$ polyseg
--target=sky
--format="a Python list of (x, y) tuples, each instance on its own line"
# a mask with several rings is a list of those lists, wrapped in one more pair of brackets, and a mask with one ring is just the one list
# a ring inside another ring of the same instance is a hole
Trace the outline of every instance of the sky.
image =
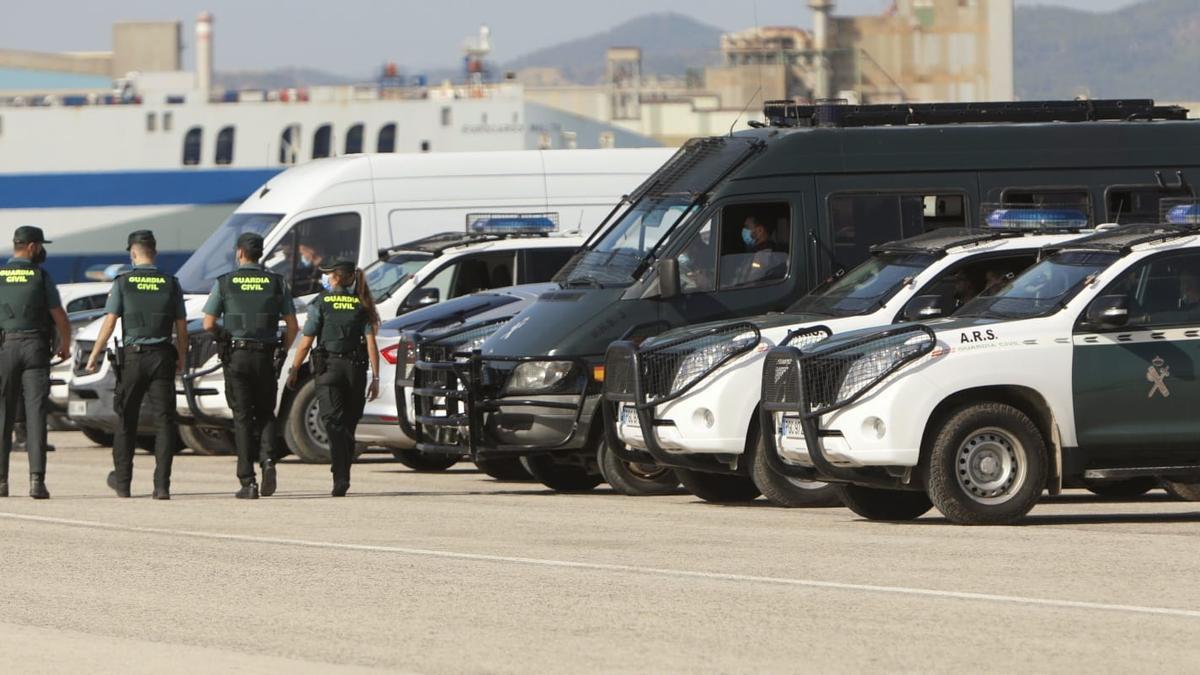
[[(15, 2), (6, 3), (0, 29), (0, 48), (46, 51), (107, 51), (111, 46), (111, 23), (120, 20), (184, 20), (185, 65), (190, 68), (195, 16), (204, 9), (215, 14), (215, 66), (217, 70), (263, 70), (289, 66), (310, 67), (342, 75), (366, 77), (387, 61), (396, 61), (412, 74), (426, 67), (453, 67), (460, 61), (463, 42), (485, 22), (492, 29), (493, 60), (500, 63), (531, 51), (609, 28), (627, 19), (651, 12), (676, 11), (729, 31), (760, 25), (808, 25), (811, 19), (806, 0), (523, 0), (163, 0), (54, 0)], [(1131, 4), (1138, 0), (1016, 0), (1019, 5), (1058, 5), (1103, 12)], [(876, 13), (889, 5), (888, 0), (837, 0), (837, 14)]]

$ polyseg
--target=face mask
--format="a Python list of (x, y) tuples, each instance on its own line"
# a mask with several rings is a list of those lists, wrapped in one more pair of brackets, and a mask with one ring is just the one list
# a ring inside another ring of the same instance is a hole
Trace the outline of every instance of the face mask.
[(306, 267), (312, 267), (312, 262), (310, 257), (305, 256), (301, 256), (301, 264)]
[(753, 246), (755, 242), (752, 231), (749, 229), (742, 229), (742, 240), (746, 246)]
[(47, 251), (43, 248), (39, 248), (38, 252), (34, 255), (31, 259), (34, 264), (41, 264), (46, 260), (47, 256)]
[(327, 273), (321, 276), (320, 282), (323, 288), (327, 291), (333, 291), (333, 282), (331, 276)]

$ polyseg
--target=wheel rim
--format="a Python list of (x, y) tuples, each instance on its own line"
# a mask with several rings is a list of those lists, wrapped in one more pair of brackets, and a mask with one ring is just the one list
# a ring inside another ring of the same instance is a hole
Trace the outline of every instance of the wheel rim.
[(1026, 454), (1023, 445), (1010, 433), (1000, 428), (988, 427), (969, 434), (958, 450), (956, 461), (956, 476), (960, 487), (967, 496), (978, 503), (992, 505), (1007, 502), (1023, 486), (1027, 467)]
[(639, 479), (649, 481), (654, 481), (659, 479), (666, 475), (670, 470), (669, 468), (660, 466), (656, 464), (622, 462), (629, 472)]
[(829, 484), (821, 481), (812, 481), (790, 477), (786, 477), (786, 481), (793, 486), (803, 490), (817, 490), (825, 488), (829, 486)]
[(318, 401), (315, 398), (308, 406), (305, 412), (305, 429), (310, 438), (317, 444), (323, 446), (328, 446), (328, 437), (323, 424), (320, 418)]

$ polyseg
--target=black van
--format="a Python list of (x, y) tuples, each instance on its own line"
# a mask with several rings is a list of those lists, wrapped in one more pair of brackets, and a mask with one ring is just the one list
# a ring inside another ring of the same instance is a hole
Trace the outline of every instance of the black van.
[[(942, 227), (978, 227), (982, 203), (1067, 206), (1087, 213), (1092, 224), (1156, 219), (1160, 199), (1193, 196), (1192, 185), (1200, 180), (1200, 121), (1186, 120), (1187, 110), (1143, 100), (858, 106), (769, 103), (764, 112), (770, 123), (728, 136), (693, 139), (621, 204), (555, 278), (559, 286), (522, 311), (453, 367), (460, 377), (453, 390), (426, 389), (421, 396), (461, 399), (463, 414), (421, 423), (458, 429), (421, 449), (489, 457), (521, 456), (534, 477), (555, 490), (588, 490), (602, 482), (596, 458), (603, 425), (592, 423), (604, 378), (603, 361), (607, 344), (619, 339), (638, 341), (678, 325), (779, 311), (819, 281), (866, 258), (870, 246)], [(448, 364), (418, 363), (418, 368), (448, 368)]]

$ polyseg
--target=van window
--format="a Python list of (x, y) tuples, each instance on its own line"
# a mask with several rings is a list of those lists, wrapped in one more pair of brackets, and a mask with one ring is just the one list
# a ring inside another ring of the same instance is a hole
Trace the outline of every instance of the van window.
[(363, 147), (364, 126), (361, 122), (353, 125), (347, 130), (345, 142), (345, 154), (355, 154), (362, 153)]
[(716, 281), (715, 242), (712, 236), (713, 224), (711, 218), (696, 233), (677, 257), (680, 277), (680, 290), (684, 293), (708, 292), (714, 290)]
[(300, 126), (297, 124), (293, 124), (286, 127), (281, 134), (279, 157), (279, 163), (284, 164), (294, 164), (298, 161), (300, 154)]
[(851, 266), (866, 258), (872, 245), (913, 236), (941, 227), (966, 227), (968, 223), (966, 198), (963, 194), (949, 193), (921, 192), (884, 194), (874, 193), (831, 195), (828, 200), (830, 230), (832, 235), (835, 265)]
[(323, 124), (314, 133), (312, 159), (329, 157), (331, 153), (331, 145), (332, 127), (328, 124)]
[(198, 165), (200, 162), (202, 139), (202, 131), (201, 127), (193, 127), (186, 132), (184, 140), (182, 164), (187, 165)]
[(553, 248), (532, 248), (522, 251), (519, 267), (519, 278), (517, 283), (535, 283), (546, 282), (552, 279), (578, 249), (570, 247), (555, 247)]
[(107, 298), (107, 293), (97, 295), (85, 296), (74, 299), (67, 303), (65, 310), (68, 314), (81, 311), (104, 308)]
[(231, 164), (233, 160), (235, 131), (233, 126), (225, 126), (218, 133), (216, 145), (215, 163), (218, 165), (227, 165)]
[(1025, 206), (1075, 207), (1089, 211), (1090, 195), (1087, 188), (1078, 188), (1011, 188), (1003, 190), (1001, 199), (1004, 205)]
[(378, 133), (376, 152), (383, 153), (395, 153), (396, 127), (396, 123), (389, 123), (382, 126)]
[(1107, 189), (1105, 198), (1107, 218), (1108, 222), (1127, 223), (1159, 222), (1162, 216), (1161, 209), (1161, 200), (1167, 199), (1192, 198), (1192, 189), (1182, 186), (1161, 187), (1157, 185), (1131, 185), (1129, 186), (1113, 186)]
[(322, 263), (336, 259), (358, 260), (361, 225), (360, 214), (351, 212), (315, 217), (300, 222), (289, 231), (266, 259), (265, 266), (290, 280), (293, 295), (300, 296), (319, 291), (322, 272), (318, 269)]
[(720, 223), (718, 280), (720, 289), (730, 289), (758, 285), (783, 279), (787, 277), (791, 236), (790, 209), (788, 203), (735, 204), (725, 207), (722, 211)]

